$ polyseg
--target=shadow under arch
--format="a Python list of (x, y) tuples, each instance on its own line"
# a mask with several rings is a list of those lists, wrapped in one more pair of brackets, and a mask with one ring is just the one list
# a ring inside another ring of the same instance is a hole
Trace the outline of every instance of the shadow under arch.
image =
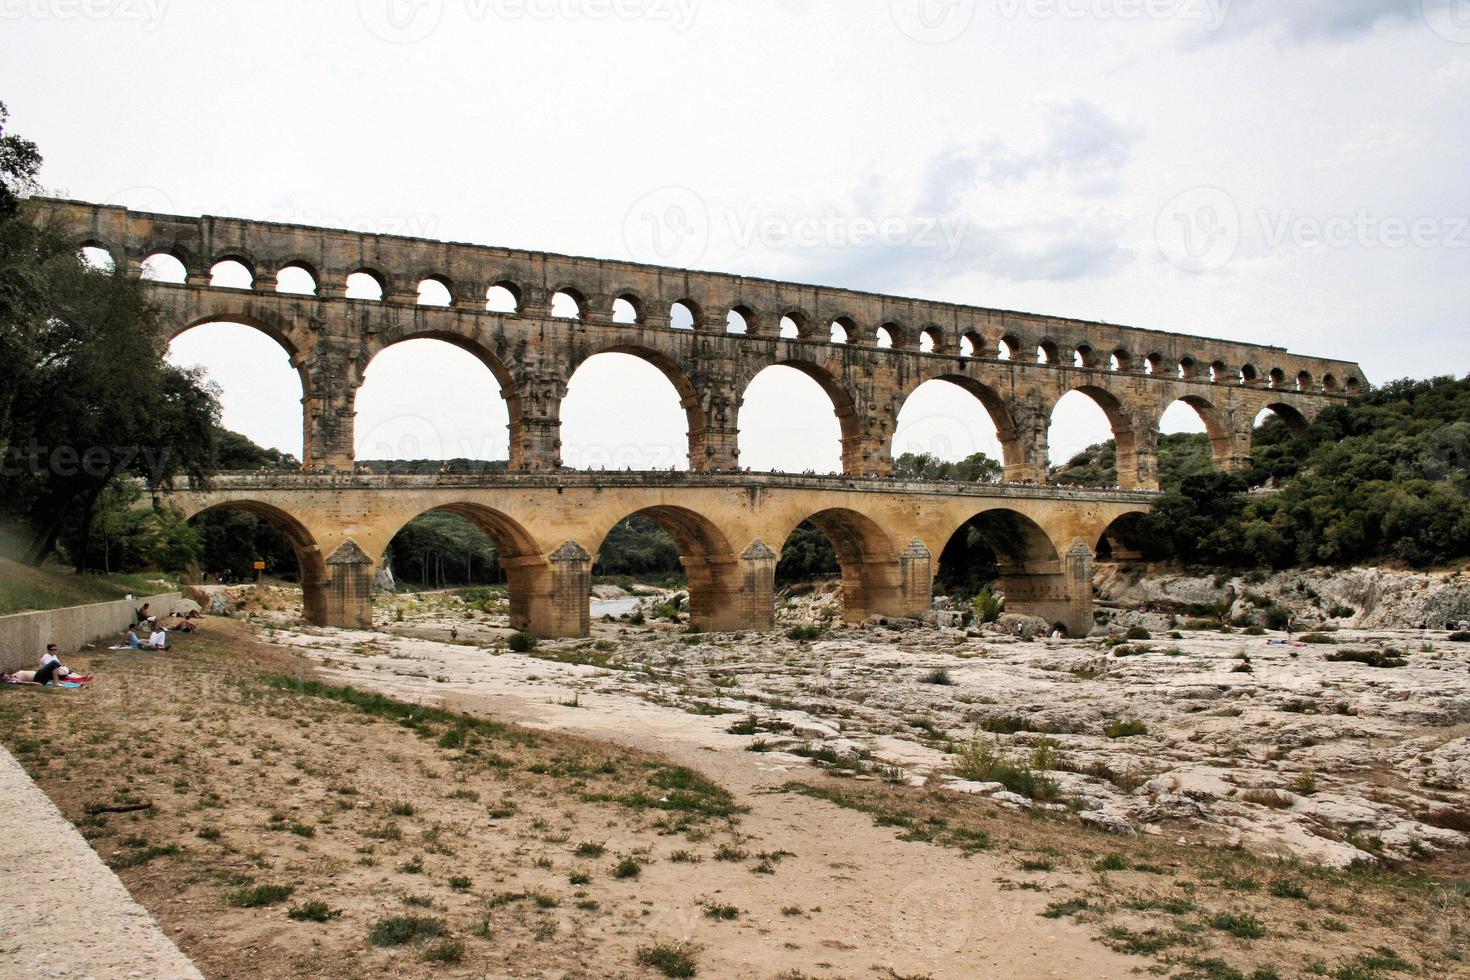
[[(1022, 481), (1026, 465), (1023, 451), (1012, 414), (1004, 398), (993, 388), (978, 380), (964, 375), (940, 374), (919, 379), (903, 395), (900, 407), (900, 414), (919, 389), (932, 382), (943, 382), (953, 385), (970, 394), (982, 405), (995, 428), (997, 440), (1000, 444), (1007, 480)], [(897, 439), (897, 424), (893, 438)], [(894, 445), (895, 456), (898, 447)]]
[[(351, 374), (353, 415), (355, 425), (358, 398), (368, 371), (374, 360), (386, 350), (410, 341), (427, 340), (443, 342), (471, 355), (487, 369), (500, 388), (500, 394), (506, 405), (508, 420), (509, 470), (526, 469), (527, 446), (523, 434), (524, 411), (520, 390), (511, 369), (491, 350), (475, 340), (450, 331), (427, 330), (413, 332), (384, 339), (380, 338), (364, 350)], [(358, 435), (355, 431), (348, 443), (356, 449)]]
[(1262, 410), (1271, 412), (1286, 426), (1293, 436), (1302, 436), (1307, 430), (1310, 423), (1304, 414), (1294, 406), (1279, 402), (1274, 402), (1264, 406)]
[(1101, 533), (1093, 548), (1097, 562), (1123, 564), (1162, 561), (1170, 557), (1169, 547), (1152, 532), (1147, 523), (1147, 515), (1140, 511), (1121, 515), (1112, 521)]
[(901, 554), (890, 536), (871, 517), (850, 509), (832, 508), (808, 515), (795, 523), (782, 539), (783, 546), (803, 523), (811, 523), (832, 543), (841, 571), (845, 621), (859, 623), (871, 616), (911, 616), (920, 614), (929, 603), (928, 551), (923, 553), (925, 571), (920, 582), (907, 582)]
[[(501, 569), (505, 573), (510, 607), (510, 627), (519, 631), (532, 632), (544, 621), (537, 608), (538, 602), (546, 602), (553, 592), (549, 565), (539, 543), (520, 523), (501, 511), (484, 505), (467, 502), (449, 502), (420, 511), (401, 523), (383, 542), (384, 551), (402, 529), (425, 514), (437, 512), (447, 513), (462, 518), (483, 532), (495, 545)], [(372, 556), (381, 565), (384, 555)]]
[[(1133, 420), (1123, 403), (1111, 392), (1104, 388), (1093, 385), (1079, 385), (1063, 393), (1062, 398), (1074, 391), (1091, 399), (1103, 412), (1113, 433), (1116, 450), (1116, 465), (1119, 484), (1124, 489), (1138, 488), (1144, 480), (1139, 468), (1138, 440)], [(1052, 405), (1051, 418), (1055, 417), (1056, 403)]]
[(739, 631), (749, 629), (752, 621), (748, 602), (744, 602), (746, 581), (742, 567), (724, 532), (707, 517), (687, 508), (670, 505), (655, 505), (621, 516), (597, 540), (593, 553), (599, 555), (614, 527), (629, 517), (640, 516), (653, 521), (674, 540), (688, 579), (689, 611), (690, 623), (697, 632)]
[(325, 558), (314, 536), (298, 518), (277, 506), (260, 501), (248, 499), (236, 499), (213, 504), (189, 514), (187, 521), (191, 524), (208, 515), (234, 511), (253, 515), (277, 530), (290, 546), (297, 559), (300, 582), (303, 590), (303, 618), (314, 625), (335, 625), (330, 621), (328, 588), (331, 580)]
[(691, 470), (698, 471), (708, 468), (709, 442), (705, 416), (697, 388), (684, 368), (669, 355), (649, 347), (636, 344), (616, 344), (610, 346), (580, 351), (570, 366), (568, 385), (580, 368), (593, 359), (603, 354), (622, 354), (638, 358), (656, 368), (670, 383), (679, 397), (688, 428), (687, 435), (688, 466)]
[(829, 370), (815, 361), (798, 358), (786, 358), (757, 365), (741, 379), (741, 404), (750, 387), (761, 374), (773, 368), (792, 368), (817, 383), (830, 401), (839, 426), (841, 446), (842, 472), (846, 475), (860, 475), (864, 470), (862, 428), (855, 398), (843, 383)]

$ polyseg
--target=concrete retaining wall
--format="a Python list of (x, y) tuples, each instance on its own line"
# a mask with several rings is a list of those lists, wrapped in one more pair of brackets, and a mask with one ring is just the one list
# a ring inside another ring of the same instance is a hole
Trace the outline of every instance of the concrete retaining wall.
[(119, 641), (131, 623), (135, 609), (146, 602), (152, 605), (151, 611), (163, 616), (174, 610), (182, 610), (187, 602), (181, 593), (167, 593), (124, 600), (17, 614), (0, 617), (0, 667), (6, 672), (22, 669), (33, 669), (48, 643), (57, 643), (63, 656), (97, 640)]

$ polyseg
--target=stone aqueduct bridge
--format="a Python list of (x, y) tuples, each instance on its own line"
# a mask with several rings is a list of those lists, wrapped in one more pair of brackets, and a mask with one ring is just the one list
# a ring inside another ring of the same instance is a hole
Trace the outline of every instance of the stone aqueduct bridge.
[[(1127, 327), (638, 264), (227, 218), (162, 215), (71, 201), (34, 199), (33, 214), (84, 247), (104, 248), (124, 271), (140, 273), (147, 258), (166, 253), (184, 265), (185, 282), (149, 286), (168, 330), (161, 343), (194, 326), (219, 321), (249, 324), (281, 343), (301, 377), (304, 409), (304, 470), (288, 476), (220, 478), (207, 490), (178, 490), (172, 498), (189, 513), (224, 506), (253, 509), (285, 528), (302, 561), (309, 619), (327, 625), (366, 625), (371, 570), (398, 528), (427, 509), (457, 511), (482, 526), (498, 544), (510, 579), (514, 625), (548, 636), (585, 635), (590, 559), (614, 522), (644, 512), (672, 532), (689, 570), (695, 624), (718, 629), (769, 627), (772, 568), (781, 545), (803, 519), (813, 519), (839, 548), (850, 615), (909, 614), (927, 608), (934, 562), (952, 533), (975, 515), (988, 515), (1010, 605), (1083, 631), (1091, 626), (1090, 563), (1098, 548), (1126, 549), (1108, 535), (1149, 505), (1146, 491), (1157, 488), (1157, 423), (1168, 405), (1182, 400), (1200, 412), (1221, 468), (1248, 466), (1255, 419), (1268, 408), (1296, 428), (1365, 385), (1358, 365), (1265, 347)], [(416, 337), (444, 340), (473, 353), (494, 374), (509, 408), (510, 475), (477, 480), (366, 477), (353, 473), (355, 395), (375, 354)], [(589, 358), (609, 351), (636, 355), (663, 371), (680, 394), (688, 422), (690, 474), (578, 475), (561, 470), (560, 408), (573, 372)], [(781, 364), (813, 378), (829, 396), (841, 428), (844, 477), (820, 480), (739, 473), (738, 414), (744, 391), (760, 371)], [(995, 421), (1009, 486), (974, 488), (892, 482), (890, 449), (899, 412), (913, 390), (937, 379), (971, 392)], [(1074, 389), (1092, 398), (1107, 415), (1116, 439), (1119, 480), (1127, 492), (1082, 493), (1047, 487), (1048, 429), (1056, 401)], [(211, 269), (225, 260), (241, 263), (253, 278), (249, 289), (212, 287)], [(306, 270), (315, 286), (312, 295), (277, 292), (277, 274), (288, 267)], [(346, 281), (357, 272), (377, 280), (381, 299), (348, 299)], [(515, 298), (514, 312), (491, 312), (486, 298), (498, 286)], [(427, 305), (419, 297), (426, 281), (443, 286), (448, 305)], [(672, 327), (676, 304), (690, 312), (692, 330)], [(553, 316), (557, 295), (575, 304), (576, 316)], [(832, 342), (836, 324), (848, 342)]]

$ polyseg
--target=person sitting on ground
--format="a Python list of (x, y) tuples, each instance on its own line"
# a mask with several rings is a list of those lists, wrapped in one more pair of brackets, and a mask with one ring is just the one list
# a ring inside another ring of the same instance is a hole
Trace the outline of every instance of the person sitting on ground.
[(148, 646), (155, 650), (168, 650), (169, 646), (167, 640), (166, 631), (161, 628), (156, 628), (150, 635)]
[(41, 657), (38, 663), (38, 668), (43, 668), (52, 663), (59, 663), (59, 652), (57, 644), (50, 643)]
[(127, 633), (125, 642), (127, 647), (131, 649), (146, 649), (147, 647), (139, 637), (135, 627), (130, 627)]

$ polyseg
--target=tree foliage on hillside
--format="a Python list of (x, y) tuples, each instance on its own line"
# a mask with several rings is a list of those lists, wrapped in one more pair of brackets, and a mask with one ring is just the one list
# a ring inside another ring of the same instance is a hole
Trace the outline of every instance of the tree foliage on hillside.
[[(1220, 566), (1281, 568), (1318, 564), (1339, 565), (1391, 561), (1422, 567), (1470, 557), (1470, 379), (1443, 377), (1423, 381), (1399, 380), (1354, 401), (1329, 408), (1296, 440), (1280, 424), (1259, 429), (1254, 468), (1243, 473), (1187, 476), (1168, 490), (1149, 521), (1153, 533), (1170, 541), (1182, 561)], [(1278, 487), (1275, 493), (1248, 494), (1244, 491), (1271, 483)]]
[[(212, 463), (219, 411), (214, 392), (199, 374), (163, 363), (157, 313), (147, 305), (144, 287), (121, 268), (112, 273), (91, 269), (60, 237), (23, 216), (17, 202), (32, 188), (41, 158), (34, 145), (0, 129), (0, 357), (5, 365), (6, 383), (0, 389), (0, 436), (5, 450), (0, 476), (0, 514), (19, 540), (10, 547), (35, 565), (54, 555), (66, 541), (66, 557), (80, 569), (95, 567), (93, 522), (111, 487), (122, 478), (140, 478), (152, 486), (181, 472), (202, 478)], [(0, 105), (0, 128), (6, 118)]]

